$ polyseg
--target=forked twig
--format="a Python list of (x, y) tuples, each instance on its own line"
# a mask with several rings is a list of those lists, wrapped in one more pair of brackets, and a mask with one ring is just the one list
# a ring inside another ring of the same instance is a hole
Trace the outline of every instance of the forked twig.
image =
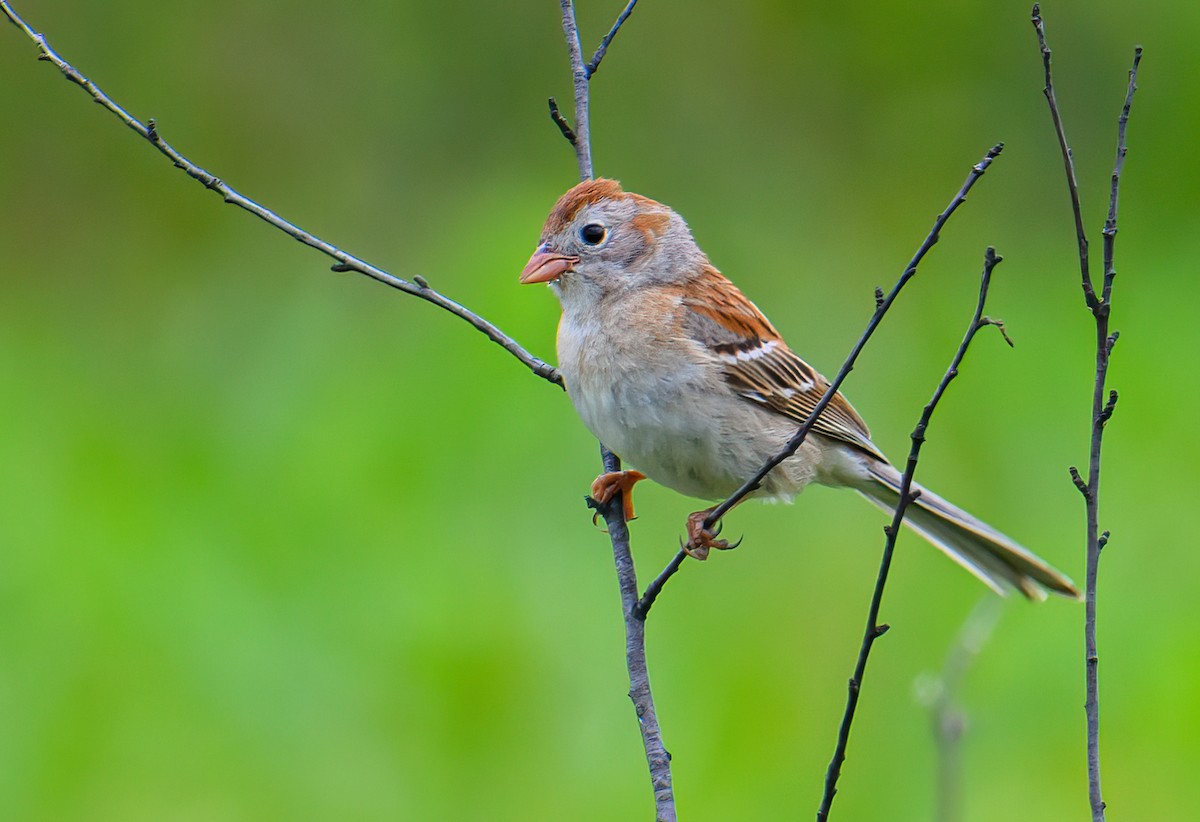
[(853, 674), (849, 681), (846, 707), (840, 724), (834, 753), (827, 770), (822, 799), (816, 815), (818, 822), (823, 822), (828, 819), (845, 755), (867, 664), (874, 642), (890, 627), (877, 621), (897, 537), (908, 505), (916, 498), (912, 485), (921, 448), (933, 413), (952, 380), (956, 377), (967, 350), (978, 331), (994, 322), (986, 319), (983, 314), (993, 269), (1002, 260), (990, 246), (985, 252), (985, 261), (975, 313), (960, 345), (928, 404), (924, 408), (916, 427), (911, 435), (912, 444), (901, 480), (897, 506), (890, 524), (885, 527), (885, 540), (879, 571), (870, 604), (865, 628)]
[(1087, 518), (1085, 592), (1085, 705), (1089, 799), (1093, 822), (1104, 822), (1106, 805), (1102, 797), (1099, 749), (1098, 656), (1096, 633), (1098, 567), (1101, 551), (1109, 539), (1109, 531), (1099, 532), (1099, 502), (1103, 432), (1115, 409), (1118, 396), (1116, 391), (1106, 392), (1107, 371), (1112, 350), (1119, 335), (1109, 331), (1112, 289), (1115, 273), (1113, 259), (1117, 222), (1120, 179), (1127, 151), (1126, 132), (1142, 51), (1140, 47), (1135, 49), (1125, 97), (1118, 123), (1116, 157), (1112, 174), (1108, 214), (1104, 227), (1104, 268), (1100, 296), (1096, 294), (1090, 271), (1086, 233), (1083, 226), (1079, 190), (1072, 157), (1053, 88), (1051, 68), (1051, 51), (1047, 43), (1039, 5), (1034, 4), (1031, 17), (1043, 59), (1045, 83), (1044, 90), (1062, 156), (1075, 222), (1082, 283), (1086, 304), (1095, 319), (1096, 349), (1088, 471), (1086, 482), (1074, 465), (1069, 468), (1072, 480), (1084, 498)]
[(689, 555), (681, 549), (664, 569), (647, 587), (635, 606), (634, 615), (639, 619), (644, 621), (662, 589), (670, 578), (676, 573), (683, 562)]
[[(333, 271), (360, 273), (396, 289), (432, 303), (460, 317), (502, 347), (539, 377), (563, 387), (559, 371), (530, 353), (486, 319), (432, 289), (424, 278), (415, 275), (411, 282), (395, 276), (320, 239), (239, 192), (214, 175), (189, 160), (163, 139), (153, 118), (143, 124), (53, 50), (43, 35), (33, 30), (5, 0), (0, 0), (0, 12), (38, 46), (39, 59), (53, 63), (61, 73), (191, 177), (222, 196), (225, 202), (240, 207), (297, 240), (335, 259)], [(659, 736), (645, 666), (643, 623), (632, 616), (637, 600), (637, 585), (619, 498), (603, 510), (612, 538), (625, 609), (631, 685), (630, 693), (638, 712), (654, 785), (660, 821), (673, 822), (675, 815), (668, 756)], [(574, 78), (576, 127), (573, 131), (551, 100), (551, 116), (576, 149), (581, 175), (585, 179), (591, 176), (588, 124), (588, 77), (595, 72), (609, 45), (637, 2), (629, 2), (587, 67), (582, 62), (573, 8), (569, 0), (562, 0), (563, 26), (567, 36)], [(612, 470), (619, 468), (618, 458), (604, 450), (604, 463)]]
[(637, 4), (638, 0), (630, 0), (596, 50), (585, 68), (588, 79), (595, 74), (607, 52), (609, 46)]

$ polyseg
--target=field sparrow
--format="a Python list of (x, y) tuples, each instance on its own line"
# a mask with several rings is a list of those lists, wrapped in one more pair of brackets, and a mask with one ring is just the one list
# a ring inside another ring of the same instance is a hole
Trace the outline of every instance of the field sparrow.
[[(794, 434), (830, 383), (791, 351), (761, 311), (711, 264), (678, 214), (656, 201), (624, 191), (616, 181), (596, 178), (576, 185), (560, 198), (545, 223), (538, 247), (521, 274), (520, 283), (548, 283), (562, 304), (557, 340), (559, 368), (575, 408), (592, 434), (637, 469), (601, 475), (593, 486), (593, 496), (603, 503), (622, 490), (631, 517), (630, 488), (646, 476), (685, 495), (712, 500), (726, 498)], [(893, 510), (899, 498), (900, 475), (870, 440), (868, 428), (849, 403), (838, 393), (797, 452), (768, 475), (756, 496), (789, 500), (811, 482), (854, 489), (885, 510)], [(926, 489), (921, 492), (906, 514), (906, 524), (1000, 594), (1014, 587), (1030, 598), (1044, 599), (1046, 590), (1077, 598), (1080, 593), (1069, 579), (1017, 543)], [(708, 509), (689, 516), (687, 553), (704, 560), (710, 548), (731, 547), (702, 528)]]

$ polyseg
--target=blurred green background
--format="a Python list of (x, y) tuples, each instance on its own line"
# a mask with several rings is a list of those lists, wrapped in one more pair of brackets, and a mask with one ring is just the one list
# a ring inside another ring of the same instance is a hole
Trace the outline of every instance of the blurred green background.
[[(61, 78), (15, 28), (0, 28), (0, 544), (0, 817), (17, 820), (650, 819), (650, 791), (627, 689), (611, 550), (581, 501), (598, 468), (596, 447), (563, 396), (452, 316), (359, 277), (328, 272), (328, 261), (202, 190)], [(1083, 507), (1065, 468), (1086, 462), (1093, 330), (1079, 293), (1071, 218), (1026, 3), (689, 3), (642, 0), (592, 84), (596, 170), (680, 210), (708, 252), (813, 364), (832, 374), (869, 317), (874, 285), (890, 285), (969, 169), (996, 140), (1008, 143), (853, 372), (845, 390), (897, 460), (972, 311), (985, 245), (1003, 253), (988, 313), (1005, 318), (1017, 348), (983, 334), (934, 421), (919, 473), (924, 482), (1026, 543), (1083, 582)], [(551, 360), (557, 305), (549, 291), (516, 285), (549, 206), (575, 178), (574, 157), (545, 114), (546, 96), (571, 97), (557, 3), (288, 2), (19, 0), (16, 5), (67, 59), (194, 160), (307, 229), (405, 278), (419, 273)], [(1111, 819), (1188, 819), (1200, 749), (1195, 583), (1196, 408), (1192, 294), (1200, 214), (1196, 199), (1200, 5), (1064, 0), (1044, 7), (1097, 262), (1118, 113), (1134, 44), (1146, 46), (1123, 189), (1112, 382), (1122, 395), (1106, 446), (1102, 525), (1114, 533), (1102, 566), (1100, 620), (1104, 786)], [(745, 505), (726, 524), (745, 548), (683, 569), (651, 617), (648, 654), (683, 819), (807, 819), (815, 809), (877, 565), (884, 517), (855, 496), (816, 488), (790, 506)], [(1061, 820), (1086, 816), (1081, 606), (1056, 599), (1038, 607), (1012, 600), (959, 695), (970, 716), (963, 761), (967, 820)], [(913, 683), (934, 669), (984, 588), (918, 539), (902, 537), (882, 617), (894, 628), (876, 648), (834, 814), (842, 820), (931, 818), (936, 755)], [(644, 580), (672, 557), (692, 500), (642, 485), (633, 546)], [(589, 54), (622, 3), (584, 1), (579, 20)]]

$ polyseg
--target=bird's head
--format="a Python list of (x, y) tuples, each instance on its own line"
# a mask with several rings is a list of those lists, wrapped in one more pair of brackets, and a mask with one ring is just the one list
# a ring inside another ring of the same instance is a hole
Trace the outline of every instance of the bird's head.
[(666, 206), (648, 198), (623, 191), (618, 182), (602, 178), (581, 182), (561, 196), (546, 220), (537, 248), (519, 277), (522, 284), (549, 282), (565, 305), (569, 302), (598, 299), (607, 295), (646, 286), (682, 281), (708, 263), (682, 218)]

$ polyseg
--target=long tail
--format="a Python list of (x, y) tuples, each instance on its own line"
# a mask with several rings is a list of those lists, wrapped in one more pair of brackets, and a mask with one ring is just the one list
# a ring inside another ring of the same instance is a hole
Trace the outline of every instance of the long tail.
[[(1081, 595), (1071, 580), (1041, 559), (1006, 536), (926, 489), (913, 485), (921, 493), (907, 510), (903, 522), (1002, 596), (1015, 587), (1030, 599), (1045, 600), (1047, 590), (1076, 599)], [(894, 511), (899, 499), (900, 474), (892, 465), (873, 461), (869, 467), (870, 481), (856, 486), (857, 490), (878, 506), (890, 512)]]

